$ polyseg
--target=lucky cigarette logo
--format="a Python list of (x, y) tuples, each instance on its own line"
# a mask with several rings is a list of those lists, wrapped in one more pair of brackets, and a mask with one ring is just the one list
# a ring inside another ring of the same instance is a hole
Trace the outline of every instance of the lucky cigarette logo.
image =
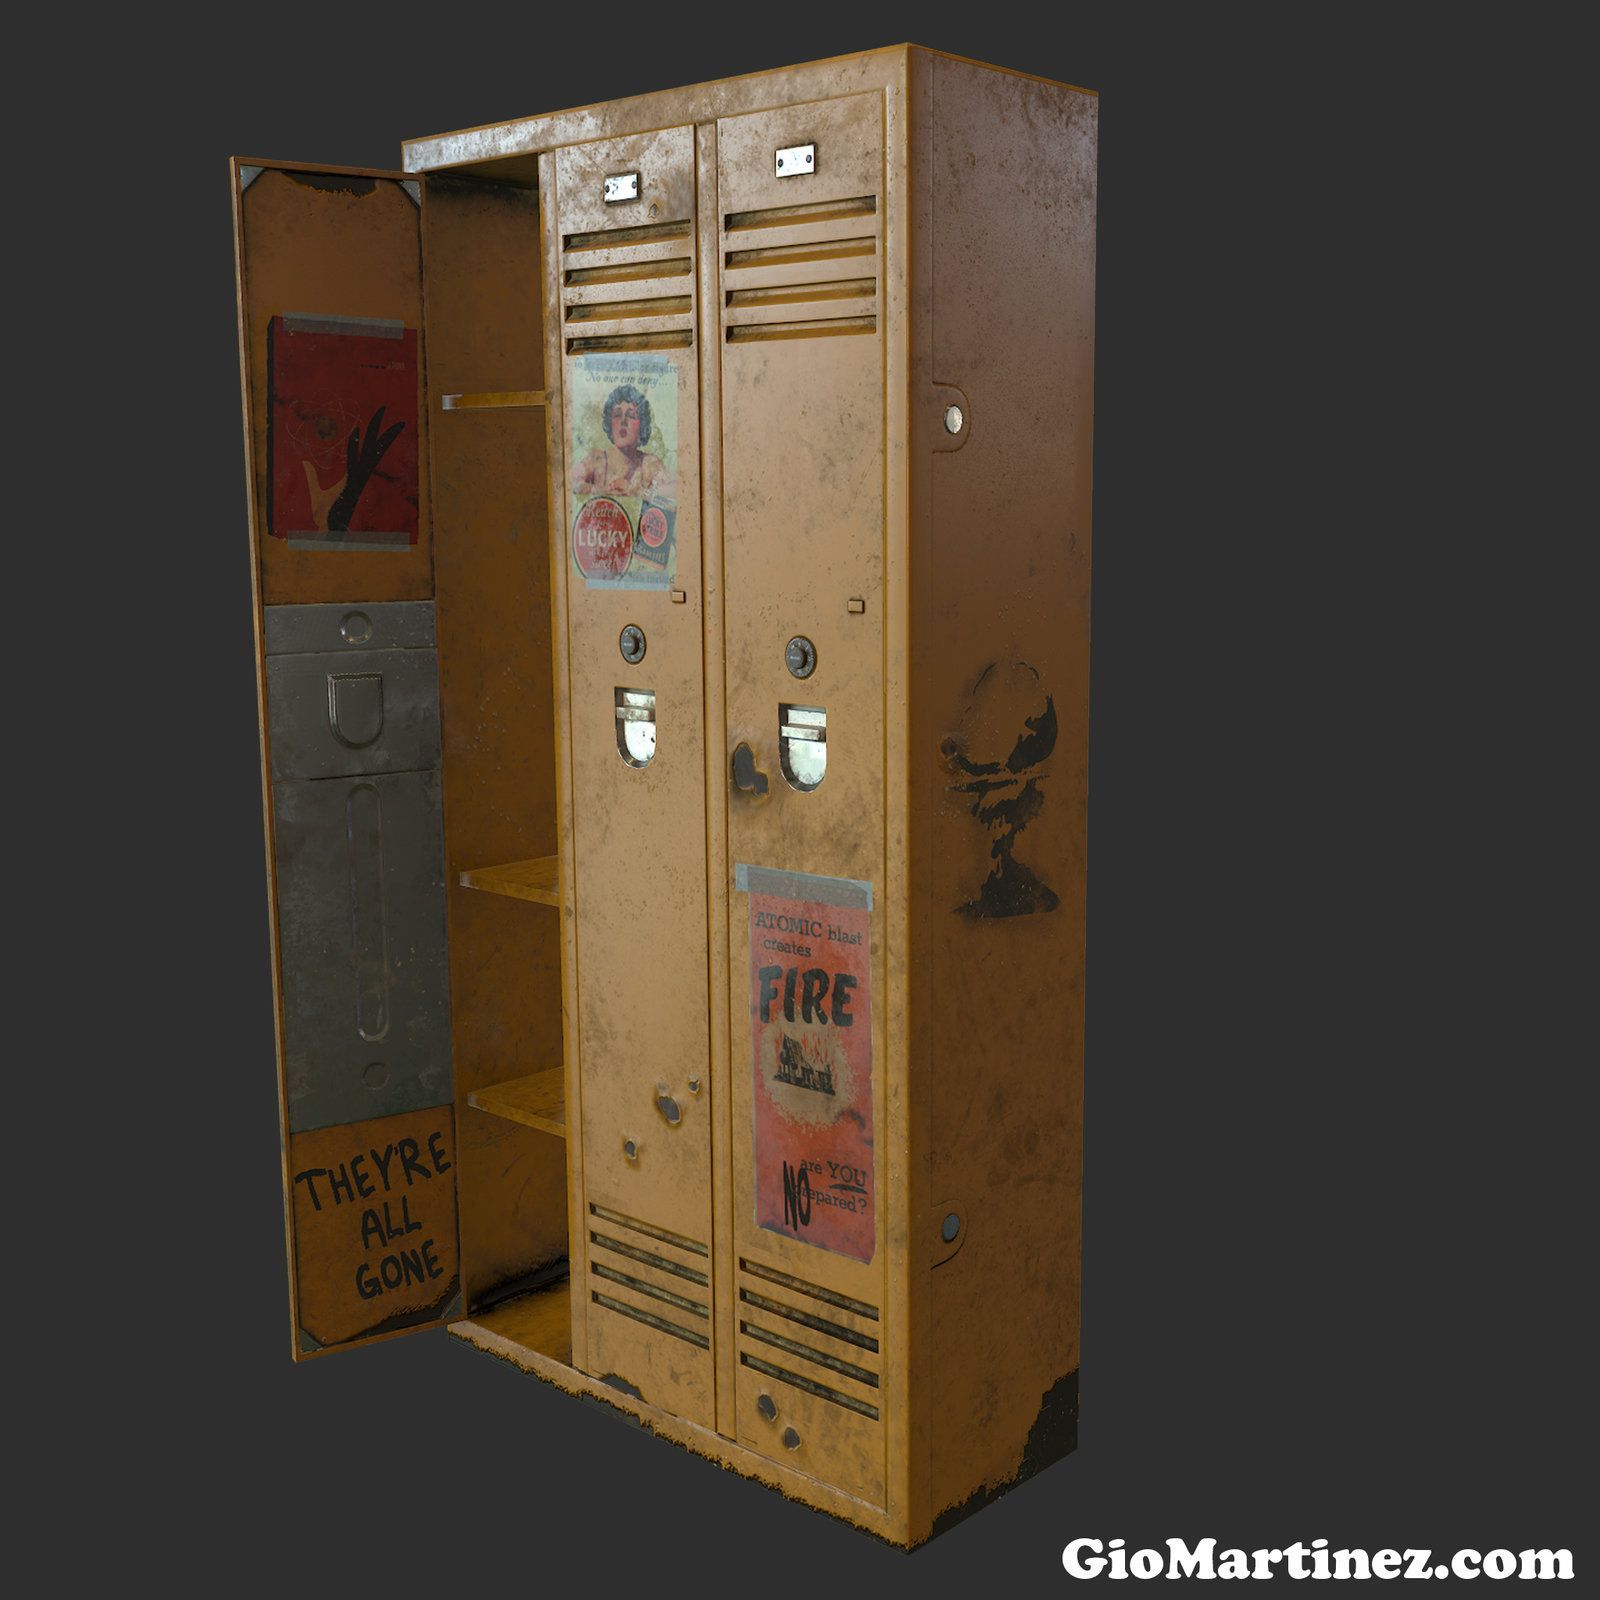
[(625, 508), (611, 497), (596, 497), (583, 506), (574, 523), (574, 555), (580, 570), (586, 577), (615, 578), (621, 576), (628, 567), (633, 547), (633, 529)]
[(681, 374), (673, 357), (637, 352), (581, 354), (569, 364), (565, 388), (569, 425), (568, 468), (573, 562), (586, 583), (648, 589), (670, 586), (675, 568), (677, 398)]

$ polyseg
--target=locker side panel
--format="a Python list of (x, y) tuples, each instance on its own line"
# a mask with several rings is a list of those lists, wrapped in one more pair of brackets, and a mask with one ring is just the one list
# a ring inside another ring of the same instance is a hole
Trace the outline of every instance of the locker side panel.
[[(932, 1509), (935, 1531), (1071, 1449), (1076, 1440), (1081, 1186), (1096, 100), (1088, 94), (947, 59), (919, 57), (917, 102), (926, 117), (913, 142), (919, 217), (917, 296), (922, 332), (913, 384), (915, 610), (913, 617), (913, 885), (922, 959), (913, 966), (914, 1051), (927, 1077), (931, 1121), (932, 1343), (921, 1379), (930, 1386)], [(946, 429), (948, 407), (961, 408), (959, 432)]]
[(562, 401), (562, 502), (555, 517), (566, 584), (568, 703), (577, 1012), (569, 1021), (568, 1050), (576, 1054), (580, 1104), (568, 1137), (581, 1138), (583, 1259), (574, 1258), (573, 1303), (588, 1371), (706, 1427), (715, 1422), (709, 1259), (712, 1235), (705, 866), (706, 836), (694, 129), (685, 127), (561, 150), (554, 158)]

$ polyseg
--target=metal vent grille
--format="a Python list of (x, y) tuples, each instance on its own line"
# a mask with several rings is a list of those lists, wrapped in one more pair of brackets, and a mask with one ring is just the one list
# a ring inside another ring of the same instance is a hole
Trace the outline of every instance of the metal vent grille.
[(797, 1388), (871, 1420), (878, 1421), (881, 1362), (879, 1308), (742, 1257), (738, 1283), (738, 1347), (740, 1364), (775, 1381)]
[(707, 1245), (690, 1238), (591, 1203), (589, 1241), (590, 1299), (598, 1306), (703, 1349), (710, 1347), (710, 1313)]
[(692, 225), (686, 221), (563, 235), (562, 245), (562, 301), (566, 352), (687, 347), (693, 344), (694, 248)]
[(856, 199), (725, 214), (722, 231), (723, 326), (728, 342), (876, 333), (877, 326), (880, 248), (877, 198), (865, 195)]

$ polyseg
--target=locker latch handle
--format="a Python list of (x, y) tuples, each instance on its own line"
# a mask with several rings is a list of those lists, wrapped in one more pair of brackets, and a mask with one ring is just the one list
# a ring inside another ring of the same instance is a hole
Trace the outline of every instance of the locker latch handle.
[(753, 752), (747, 743), (741, 741), (734, 749), (732, 757), (732, 778), (736, 787), (744, 793), (755, 795), (767, 794), (769, 786), (768, 778), (757, 769)]

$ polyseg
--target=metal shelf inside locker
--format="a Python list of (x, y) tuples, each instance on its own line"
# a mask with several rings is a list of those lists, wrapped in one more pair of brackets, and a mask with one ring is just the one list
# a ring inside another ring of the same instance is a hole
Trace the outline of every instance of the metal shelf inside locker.
[(554, 1068), (473, 1090), (468, 1094), (467, 1101), (470, 1106), (497, 1116), (565, 1138), (567, 1130), (563, 1068)]
[(462, 886), (551, 906), (560, 905), (559, 857), (551, 856), (462, 871), (458, 879)]

